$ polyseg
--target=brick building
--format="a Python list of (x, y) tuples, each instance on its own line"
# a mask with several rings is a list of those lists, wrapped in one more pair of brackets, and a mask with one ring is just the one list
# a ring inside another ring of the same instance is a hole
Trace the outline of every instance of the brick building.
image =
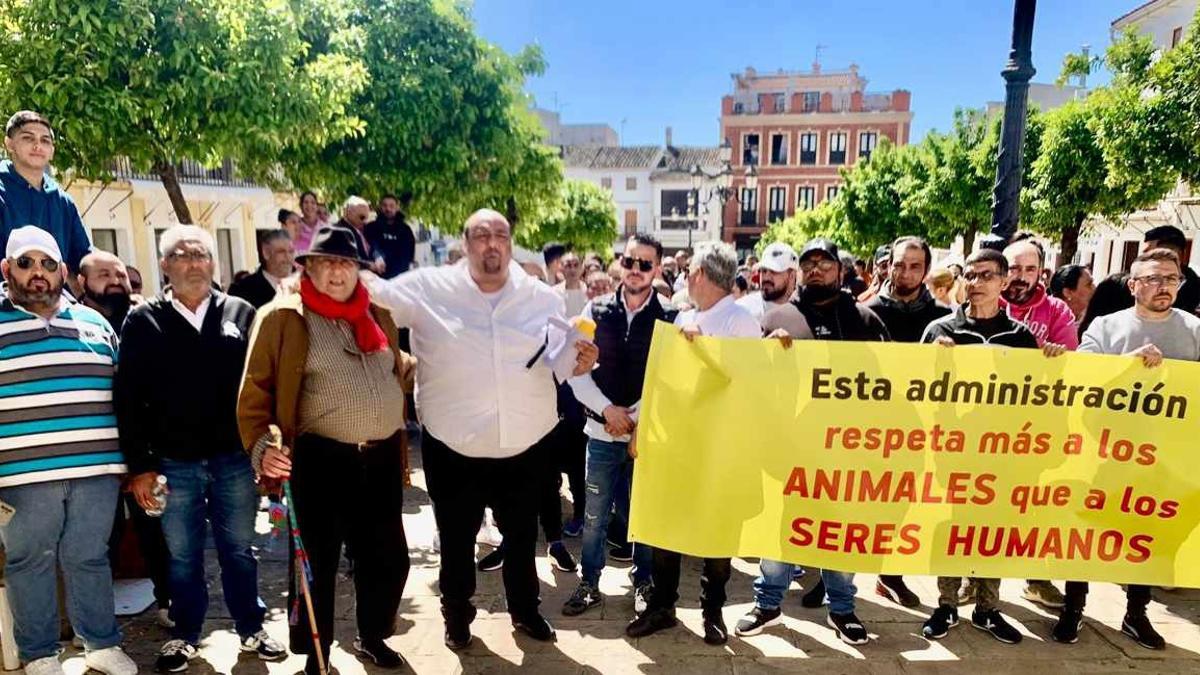
[[(869, 156), (882, 137), (899, 146), (908, 143), (912, 117), (910, 91), (903, 90), (881, 93), (865, 91), (867, 81), (859, 75), (856, 64), (843, 71), (822, 71), (818, 63), (808, 72), (757, 73), (752, 67), (732, 76), (733, 92), (721, 99), (721, 135), (733, 148), (733, 185), (737, 199), (727, 203), (723, 220), (723, 238), (744, 251), (753, 247), (767, 225), (836, 196), (842, 181), (837, 171)], [(755, 165), (758, 176), (757, 190), (747, 190), (743, 184), (747, 167)]]

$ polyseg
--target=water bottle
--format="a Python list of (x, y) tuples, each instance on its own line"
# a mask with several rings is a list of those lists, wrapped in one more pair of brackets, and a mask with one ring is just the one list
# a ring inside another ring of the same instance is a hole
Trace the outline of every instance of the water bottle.
[(165, 509), (167, 497), (167, 479), (165, 475), (159, 474), (156, 478), (154, 486), (152, 490), (152, 495), (155, 501), (155, 507), (152, 509), (146, 509), (146, 515), (153, 517), (160, 517), (163, 513)]

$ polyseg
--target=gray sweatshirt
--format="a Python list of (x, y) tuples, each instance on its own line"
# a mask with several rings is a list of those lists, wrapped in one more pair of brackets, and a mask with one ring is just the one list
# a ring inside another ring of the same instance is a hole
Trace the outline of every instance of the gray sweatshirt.
[(1130, 308), (1095, 319), (1085, 332), (1077, 351), (1107, 354), (1123, 354), (1137, 349), (1148, 343), (1153, 344), (1169, 359), (1200, 361), (1200, 317), (1174, 308), (1166, 319), (1159, 321), (1150, 321), (1137, 317), (1136, 308)]

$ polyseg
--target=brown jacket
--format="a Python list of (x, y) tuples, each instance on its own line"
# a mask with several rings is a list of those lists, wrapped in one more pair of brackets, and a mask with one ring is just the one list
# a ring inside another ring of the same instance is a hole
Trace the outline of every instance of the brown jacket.
[[(305, 310), (299, 292), (282, 294), (259, 310), (250, 339), (249, 352), (238, 402), (238, 426), (244, 446), (251, 450), (273, 423), (280, 428), (285, 446), (294, 447), (298, 421), (299, 400), (309, 346)], [(412, 392), (416, 359), (398, 348), (398, 331), (388, 311), (373, 304), (370, 311), (385, 333), (396, 360), (395, 374), (406, 392)], [(407, 448), (402, 446), (402, 455), (406, 476), (408, 469)], [(402, 401), (384, 403), (390, 405), (405, 405)]]

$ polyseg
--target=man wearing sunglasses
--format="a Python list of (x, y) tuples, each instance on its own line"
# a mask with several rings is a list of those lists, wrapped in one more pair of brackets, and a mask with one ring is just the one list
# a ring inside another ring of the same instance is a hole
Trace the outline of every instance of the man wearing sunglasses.
[(7, 239), (6, 256), (0, 267), (7, 284), (6, 295), (0, 302), (0, 339), (5, 346), (0, 356), (6, 378), (0, 392), (6, 403), (5, 418), (0, 426), (6, 446), (0, 457), (0, 500), (16, 510), (0, 530), (7, 553), (5, 575), (18, 653), (30, 675), (61, 675), (56, 569), (61, 567), (67, 591), (70, 622), (84, 642), (86, 667), (112, 675), (138, 672), (135, 663), (120, 650), (121, 634), (116, 623), (107, 541), (112, 528), (120, 481), (126, 469), (118, 438), (111, 393), (118, 339), (108, 322), (94, 310), (63, 298), (64, 271), (58, 243), (48, 232), (32, 225), (15, 229)]
[[(63, 260), (73, 273), (79, 271), (81, 260), (92, 247), (73, 200), (47, 172), (54, 155), (56, 136), (48, 120), (34, 111), (19, 111), (8, 120), (5, 131), (5, 146), (9, 159), (0, 162), (0, 247), (4, 247), (12, 231), (19, 227), (33, 225), (51, 233), (63, 254)], [(73, 290), (77, 290), (74, 278), (69, 276), (68, 283)]]

